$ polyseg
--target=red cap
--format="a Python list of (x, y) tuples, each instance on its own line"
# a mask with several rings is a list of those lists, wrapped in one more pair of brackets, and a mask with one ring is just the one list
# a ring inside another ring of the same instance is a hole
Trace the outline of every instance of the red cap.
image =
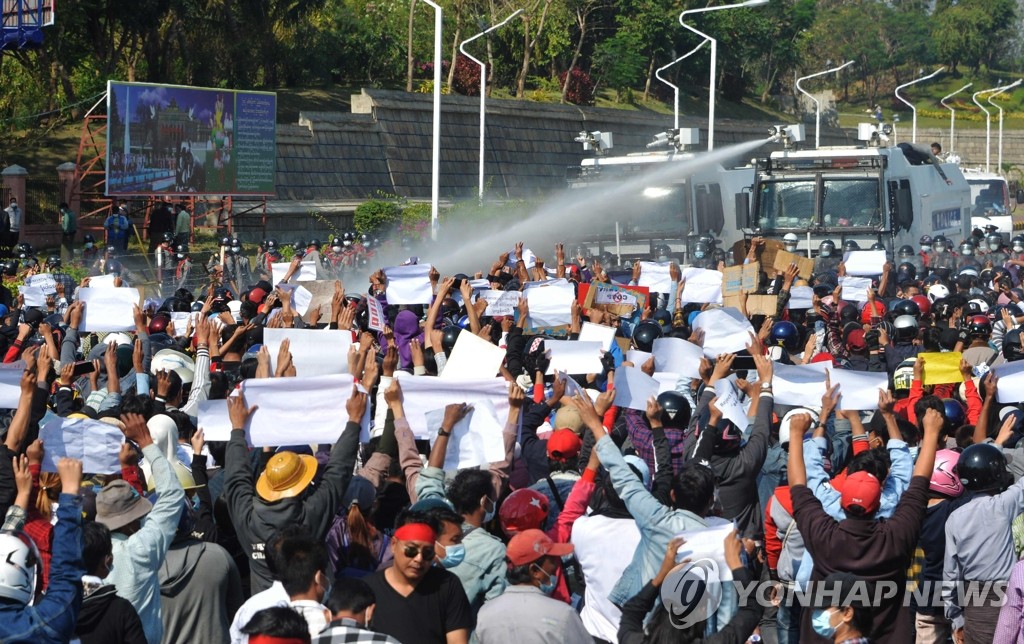
[(498, 513), (501, 526), (506, 535), (512, 535), (529, 529), (540, 528), (548, 516), (550, 503), (545, 495), (535, 490), (528, 488), (522, 488), (511, 493), (502, 503)]
[(816, 354), (811, 361), (813, 363), (827, 362), (835, 364), (834, 356), (830, 353), (826, 352)]
[(855, 329), (848, 334), (846, 341), (848, 348), (854, 351), (862, 351), (866, 348), (865, 333), (862, 329)]
[(582, 440), (570, 429), (564, 428), (555, 430), (550, 436), (547, 441), (547, 453), (549, 458), (560, 461), (566, 461), (578, 456), (582, 447)]
[(267, 296), (267, 292), (259, 287), (251, 289), (248, 295), (249, 301), (255, 304), (261, 304)]
[(528, 529), (513, 536), (507, 545), (506, 557), (513, 566), (520, 566), (532, 563), (547, 555), (562, 557), (572, 553), (574, 549), (572, 544), (556, 543), (549, 538), (545, 533), (538, 529)]
[(880, 506), (881, 485), (877, 478), (865, 471), (858, 471), (848, 476), (842, 488), (841, 499), (841, 507), (848, 512), (852, 507), (857, 506), (862, 509), (862, 514), (872, 514), (878, 510)]

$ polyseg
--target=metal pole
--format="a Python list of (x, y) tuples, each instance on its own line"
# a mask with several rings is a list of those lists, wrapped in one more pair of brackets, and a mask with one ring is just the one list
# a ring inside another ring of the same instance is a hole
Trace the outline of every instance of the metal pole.
[(1020, 85), (1023, 80), (1019, 79), (1013, 83), (1000, 88), (987, 99), (990, 105), (997, 108), (999, 111), (998, 149), (997, 166), (997, 174), (1002, 174), (1003, 130), (1003, 108), (992, 102), (994, 98), (1006, 91)]
[(968, 83), (959, 89), (946, 96), (939, 102), (951, 112), (950, 121), (950, 130), (949, 151), (952, 153), (955, 149), (955, 109), (946, 103), (946, 101), (961, 92), (973, 85), (973, 83)]
[(930, 74), (914, 80), (899, 86), (895, 90), (895, 97), (905, 104), (911, 109), (912, 115), (912, 143), (916, 143), (916, 109), (913, 104), (903, 98), (899, 93), (900, 90), (915, 84), (932, 78), (945, 70), (945, 67), (941, 67)]
[(853, 64), (853, 59), (840, 66), (799, 78), (795, 83), (796, 89), (813, 101), (815, 105), (816, 114), (815, 131), (815, 148), (820, 147), (820, 101), (802, 88), (800, 83), (805, 80), (824, 75), (837, 72)]
[(735, 8), (753, 7), (768, 4), (769, 0), (747, 0), (744, 2), (721, 6), (715, 6), (685, 10), (679, 16), (678, 20), (683, 27), (695, 34), (711, 42), (711, 57), (709, 89), (708, 132), (708, 152), (714, 149), (714, 123), (717, 63), (717, 41), (710, 36), (686, 24), (682, 19), (689, 14), (707, 12)]
[(486, 64), (474, 57), (464, 49), (467, 44), (503, 26), (524, 11), (522, 9), (518, 9), (502, 21), (462, 42), (459, 47), (460, 52), (480, 67), (480, 103), (479, 126), (478, 197), (479, 203), (483, 203), (484, 196), (485, 144), (485, 128), (486, 80)]
[(436, 241), (439, 227), (439, 176), (440, 154), (440, 130), (442, 59), (442, 25), (443, 11), (441, 7), (432, 0), (422, 0), (434, 9), (434, 62), (433, 97), (432, 160), (431, 213), (431, 237)]
[(972, 96), (972, 100), (986, 115), (986, 172), (990, 172), (990, 138), (991, 132), (990, 113), (977, 99), (979, 95), (993, 91), (999, 88), (991, 88), (976, 92)]
[(679, 87), (661, 76), (662, 71), (680, 62), (686, 58), (700, 50), (708, 42), (707, 38), (693, 49), (685, 54), (677, 58), (671, 62), (659, 68), (655, 72), (656, 78), (673, 89), (674, 93), (674, 129), (679, 129)]

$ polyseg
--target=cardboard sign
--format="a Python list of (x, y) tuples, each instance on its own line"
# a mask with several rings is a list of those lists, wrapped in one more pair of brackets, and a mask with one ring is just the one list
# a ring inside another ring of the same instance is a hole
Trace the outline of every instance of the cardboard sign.
[(731, 295), (737, 295), (742, 291), (752, 292), (757, 289), (759, 280), (760, 266), (760, 262), (753, 262), (748, 264), (730, 267), (728, 267), (723, 271), (722, 290), (722, 294), (725, 298)]
[(595, 308), (618, 317), (629, 318), (645, 307), (650, 292), (646, 287), (617, 285), (608, 283), (593, 282), (589, 284), (580, 283), (578, 293), (578, 300), (584, 309)]
[[(777, 311), (778, 295), (748, 295), (746, 305), (746, 312), (748, 316), (758, 315), (775, 316)], [(728, 295), (723, 298), (723, 307), (740, 309), (741, 295)]]
[(791, 253), (785, 250), (781, 250), (776, 253), (774, 260), (773, 268), (782, 273), (793, 263), (797, 264), (799, 276), (809, 280), (814, 270), (814, 263), (813, 259)]

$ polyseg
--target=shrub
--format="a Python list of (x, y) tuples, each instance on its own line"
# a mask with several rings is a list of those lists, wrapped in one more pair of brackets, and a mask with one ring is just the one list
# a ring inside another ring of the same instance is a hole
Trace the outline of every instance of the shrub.
[(452, 83), (452, 90), (460, 94), (467, 96), (478, 96), (480, 87), (480, 67), (463, 54), (457, 56)]
[[(576, 68), (572, 70), (572, 74), (568, 81), (568, 88), (566, 92), (566, 100), (570, 103), (578, 105), (591, 105), (594, 101), (594, 84), (589, 74), (581, 69)], [(563, 72), (560, 76), (560, 85), (565, 85), (566, 81), (567, 73)]]
[(402, 214), (401, 207), (393, 201), (377, 200), (371, 200), (359, 205), (354, 211), (354, 224), (357, 231), (361, 234), (379, 234), (393, 227), (399, 223)]
[(420, 234), (425, 228), (428, 232), (431, 220), (431, 203), (415, 203), (407, 205), (402, 209), (400, 231), (404, 234)]

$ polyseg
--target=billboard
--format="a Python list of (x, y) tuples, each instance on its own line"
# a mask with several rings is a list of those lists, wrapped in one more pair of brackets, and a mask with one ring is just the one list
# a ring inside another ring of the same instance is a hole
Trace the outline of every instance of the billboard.
[(106, 195), (111, 196), (149, 195), (185, 196), (190, 195), (235, 195), (272, 196), (275, 192), (276, 153), (276, 94), (272, 93), (109, 81), (108, 86), (108, 115), (106, 177)]

